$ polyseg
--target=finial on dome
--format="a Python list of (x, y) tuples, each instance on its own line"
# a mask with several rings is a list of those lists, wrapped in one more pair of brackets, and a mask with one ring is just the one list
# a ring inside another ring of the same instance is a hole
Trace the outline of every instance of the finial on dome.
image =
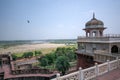
[(93, 20), (95, 17), (95, 13), (93, 11)]

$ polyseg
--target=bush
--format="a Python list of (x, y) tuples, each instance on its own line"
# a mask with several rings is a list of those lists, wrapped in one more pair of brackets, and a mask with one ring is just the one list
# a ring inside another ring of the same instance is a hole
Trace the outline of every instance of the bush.
[(28, 58), (33, 56), (33, 52), (25, 52), (22, 57), (24, 58)]
[(63, 75), (65, 75), (66, 71), (69, 70), (70, 65), (68, 61), (67, 57), (63, 56), (61, 56), (57, 58), (56, 63), (56, 69), (61, 72), (62, 72)]
[(48, 60), (47, 59), (43, 57), (43, 58), (37, 60), (39, 61), (41, 66), (46, 67), (48, 64)]
[[(60, 71), (59, 67), (63, 67), (61, 68), (62, 70), (61, 69), (62, 74), (66, 74), (65, 73), (68, 69), (69, 65), (70, 66), (69, 62), (71, 62), (75, 60), (76, 60), (75, 48), (70, 47), (66, 48), (64, 47), (62, 48), (57, 48), (56, 51), (45, 55), (41, 57), (39, 57), (41, 58), (37, 60), (41, 63), (41, 66), (49, 66), (47, 65), (51, 66), (55, 66), (56, 64), (56, 68)], [(42, 61), (40, 60), (43, 59)], [(61, 57), (62, 55), (62, 59)], [(65, 65), (65, 69), (64, 67)]]
[(40, 51), (35, 51), (35, 56), (38, 56), (42, 54), (42, 52)]
[(16, 60), (18, 57), (14, 54), (11, 55), (13, 60)]

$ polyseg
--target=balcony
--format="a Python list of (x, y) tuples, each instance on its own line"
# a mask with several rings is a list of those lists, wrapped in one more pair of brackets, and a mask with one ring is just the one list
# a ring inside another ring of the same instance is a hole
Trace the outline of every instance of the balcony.
[(77, 42), (109, 42), (107, 41), (112, 42), (117, 42), (115, 41), (120, 42), (120, 34), (106, 34), (106, 35), (98, 37), (88, 37), (82, 36), (78, 36)]

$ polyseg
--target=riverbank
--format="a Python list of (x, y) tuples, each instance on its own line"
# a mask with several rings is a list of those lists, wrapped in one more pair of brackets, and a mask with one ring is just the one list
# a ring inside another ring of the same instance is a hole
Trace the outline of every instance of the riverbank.
[(5, 48), (0, 48), (0, 54), (9, 52), (14, 53), (19, 53), (31, 51), (40, 50), (44, 53), (47, 53), (48, 51), (48, 53), (53, 50), (54, 50), (58, 47), (65, 47), (66, 45), (65, 44), (61, 44), (49, 43), (39, 43), (35, 44), (26, 44), (14, 46), (4, 49)]

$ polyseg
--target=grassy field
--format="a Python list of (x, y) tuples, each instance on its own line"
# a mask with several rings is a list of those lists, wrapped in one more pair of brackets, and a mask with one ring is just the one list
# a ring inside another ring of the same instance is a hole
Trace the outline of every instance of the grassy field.
[(42, 55), (48, 54), (49, 53), (55, 51), (57, 47), (67, 47), (65, 48), (70, 47), (75, 47), (76, 49), (77, 45), (75, 44), (69, 45), (65, 45), (61, 44), (63, 45), (59, 44), (56, 44), (56, 47), (54, 43), (54, 48), (53, 46), (53, 42), (51, 47), (50, 45), (52, 44), (46, 44), (44, 45), (48, 45), (50, 46), (42, 47), (39, 49), (32, 50), (34, 49), (22, 51), (19, 50), (18, 52), (14, 52), (14, 54), (18, 57), (22, 56), (24, 52), (33, 52), (33, 54), (35, 50), (38, 51), (41, 51), (42, 53)]
[[(41, 48), (43, 49), (39, 49), (35, 51), (41, 51), (42, 53), (42, 55), (44, 55), (56, 50), (56, 48)], [(18, 57), (20, 57), (25, 53), (23, 52), (15, 52), (17, 53), (12, 53), (14, 54)], [(35, 50), (32, 51), (31, 49), (30, 52), (33, 52), (33, 54)], [(28, 51), (24, 51), (27, 52), (28, 52)]]

